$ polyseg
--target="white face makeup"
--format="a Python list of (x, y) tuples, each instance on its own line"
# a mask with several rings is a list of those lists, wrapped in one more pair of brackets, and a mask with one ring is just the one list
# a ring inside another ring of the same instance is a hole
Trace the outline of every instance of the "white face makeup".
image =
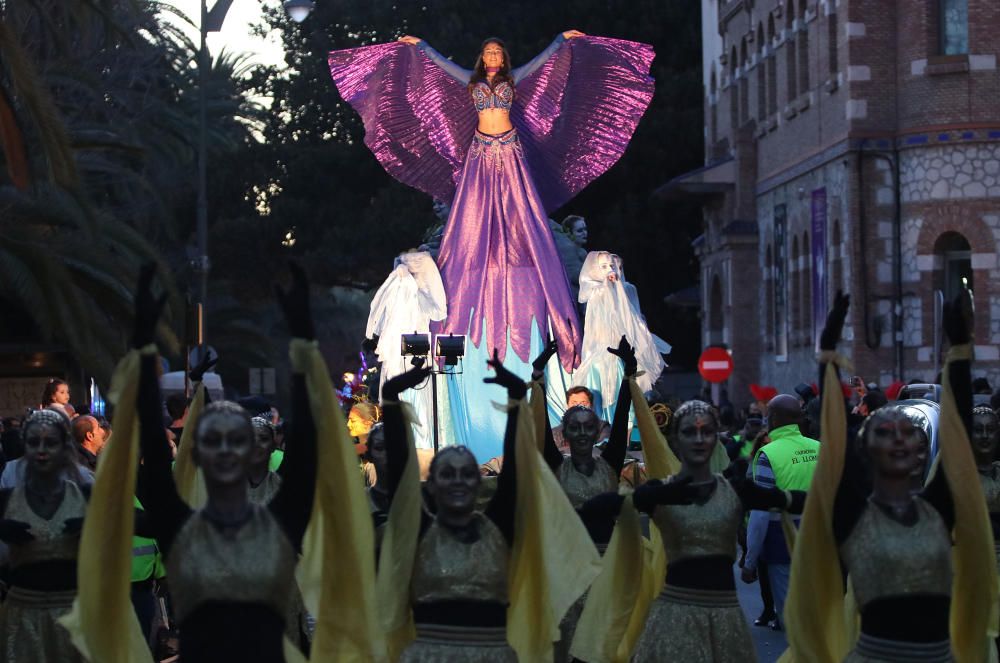
[(588, 229), (585, 220), (581, 219), (574, 222), (571, 232), (571, 240), (579, 246), (585, 246), (588, 239)]

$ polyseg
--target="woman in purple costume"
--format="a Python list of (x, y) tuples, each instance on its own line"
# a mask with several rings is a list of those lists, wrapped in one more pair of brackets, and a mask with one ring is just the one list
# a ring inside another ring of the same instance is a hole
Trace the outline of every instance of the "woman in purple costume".
[(650, 45), (584, 35), (574, 29), (560, 34), (547, 49), (526, 64), (514, 69), (501, 39), (486, 39), (473, 70), (464, 70), (416, 37), (404, 37), (397, 42), (332, 52), (329, 57), (331, 73), (340, 95), (360, 113), (366, 129), (365, 143), (392, 176), (452, 205), (438, 259), (450, 312), (437, 333), (469, 334), (463, 375), (448, 380), (452, 426), (446, 440), (471, 447), (482, 462), (499, 452), (504, 418), (481, 393), (478, 354), (487, 357), (498, 347), (502, 361), (518, 363), (508, 349), (525, 365), (541, 350), (543, 336), (550, 331), (560, 347), (559, 364), (568, 372), (578, 364), (581, 335), (575, 307), (546, 217), (619, 159), (652, 96), (653, 82), (647, 73), (654, 54)]

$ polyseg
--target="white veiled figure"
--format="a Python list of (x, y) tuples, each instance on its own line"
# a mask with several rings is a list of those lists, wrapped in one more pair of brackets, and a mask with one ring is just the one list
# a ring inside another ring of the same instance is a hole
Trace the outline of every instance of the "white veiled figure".
[[(365, 335), (370, 338), (377, 334), (380, 338), (375, 350), (381, 364), (380, 388), (388, 380), (410, 369), (409, 359), (401, 354), (401, 334), (429, 333), (430, 322), (443, 320), (447, 315), (445, 291), (438, 268), (428, 252), (416, 251), (401, 254), (396, 258), (394, 269), (376, 293), (372, 301)], [(417, 448), (433, 449), (430, 426), (432, 396), (431, 383), (427, 382), (418, 388), (404, 392), (400, 397), (412, 405), (421, 424), (415, 431)]]
[(574, 375), (574, 383), (586, 386), (600, 396), (600, 403), (596, 404), (607, 422), (612, 420), (617, 395), (623, 374), (623, 368), (618, 358), (607, 351), (607, 347), (616, 347), (623, 335), (634, 348), (639, 370), (645, 373), (638, 378), (638, 384), (644, 392), (649, 390), (666, 365), (661, 354), (669, 353), (672, 346), (650, 332), (641, 311), (635, 287), (626, 281), (620, 256), (604, 251), (593, 251), (588, 254), (581, 271), (579, 301), (586, 304), (581, 363)]

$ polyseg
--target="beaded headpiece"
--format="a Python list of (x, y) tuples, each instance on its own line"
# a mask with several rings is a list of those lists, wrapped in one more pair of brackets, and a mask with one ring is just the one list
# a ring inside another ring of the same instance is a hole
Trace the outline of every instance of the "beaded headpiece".
[(255, 430), (258, 429), (266, 429), (273, 435), (275, 431), (275, 427), (272, 421), (262, 416), (255, 416), (251, 418), (251, 423)]
[(590, 414), (595, 418), (599, 419), (600, 418), (594, 410), (590, 407), (583, 405), (575, 405), (568, 408), (564, 413), (562, 418), (562, 422), (567, 421), (570, 415), (580, 411), (586, 412)]
[(66, 416), (57, 410), (47, 408), (33, 411), (27, 418), (23, 426), (22, 434), (26, 435), (29, 428), (35, 425), (49, 425), (57, 427), (66, 439), (71, 438), (70, 426), (70, 422)]
[(676, 435), (679, 424), (682, 419), (690, 415), (698, 416), (709, 415), (718, 425), (718, 415), (714, 407), (710, 404), (704, 401), (698, 400), (691, 400), (683, 403), (674, 413), (670, 423), (670, 430), (671, 434), (668, 438), (673, 439)]
[(972, 411), (972, 416), (979, 415), (985, 415), (990, 416), (996, 419), (1000, 418), (997, 414), (992, 407), (986, 404), (979, 404), (974, 407)]

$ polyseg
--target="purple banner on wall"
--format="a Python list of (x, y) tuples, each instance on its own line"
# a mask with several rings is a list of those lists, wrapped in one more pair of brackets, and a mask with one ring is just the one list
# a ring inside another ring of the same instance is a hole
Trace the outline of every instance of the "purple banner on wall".
[(825, 188), (820, 188), (812, 191), (811, 206), (811, 271), (812, 279), (811, 290), (813, 335), (818, 347), (819, 337), (824, 325), (829, 303), (828, 299), (827, 248), (827, 197)]

